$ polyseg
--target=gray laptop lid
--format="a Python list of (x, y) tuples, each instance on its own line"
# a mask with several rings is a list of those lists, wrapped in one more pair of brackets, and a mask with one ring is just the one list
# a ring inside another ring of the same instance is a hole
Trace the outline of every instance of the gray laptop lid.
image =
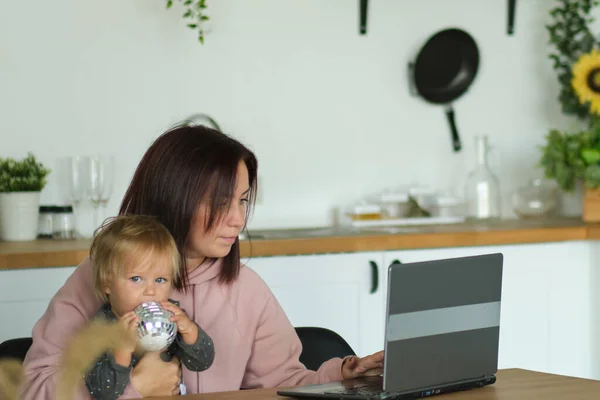
[(503, 257), (502, 253), (405, 264), (392, 264), (388, 271), (387, 311), (384, 372), (384, 391), (404, 392), (422, 388), (429, 388), (457, 382), (473, 380), (497, 373)]

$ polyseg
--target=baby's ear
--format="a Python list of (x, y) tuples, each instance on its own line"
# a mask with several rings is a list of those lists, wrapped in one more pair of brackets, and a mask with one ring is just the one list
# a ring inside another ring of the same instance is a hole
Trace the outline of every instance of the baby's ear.
[(103, 291), (106, 295), (110, 295), (111, 293), (111, 285), (107, 284), (105, 284), (103, 288)]

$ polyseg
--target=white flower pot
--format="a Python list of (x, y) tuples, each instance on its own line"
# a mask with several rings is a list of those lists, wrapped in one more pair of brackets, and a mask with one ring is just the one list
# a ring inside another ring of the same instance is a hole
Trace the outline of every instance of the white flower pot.
[(29, 241), (37, 239), (40, 198), (40, 192), (11, 192), (7, 193), (0, 193), (0, 239), (7, 241)]

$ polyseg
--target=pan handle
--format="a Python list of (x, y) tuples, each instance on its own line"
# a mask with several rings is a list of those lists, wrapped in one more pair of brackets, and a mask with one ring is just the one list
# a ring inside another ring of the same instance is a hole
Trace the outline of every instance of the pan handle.
[(454, 115), (454, 111), (451, 105), (446, 107), (446, 114), (451, 130), (452, 139), (453, 147), (454, 151), (457, 152), (461, 150), (461, 143), (455, 121)]
[(513, 35), (514, 31), (515, 18), (516, 6), (516, 0), (508, 0), (508, 24), (507, 31), (508, 35)]
[(360, 0), (360, 34), (364, 35), (365, 33), (366, 35), (367, 27), (367, 20), (368, 4), (368, 0)]

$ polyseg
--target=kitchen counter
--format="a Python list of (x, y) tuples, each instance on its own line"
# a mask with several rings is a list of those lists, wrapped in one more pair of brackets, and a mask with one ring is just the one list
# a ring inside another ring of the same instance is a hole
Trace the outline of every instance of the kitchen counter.
[[(346, 228), (327, 228), (251, 231), (248, 239), (241, 241), (241, 257), (256, 257), (301, 254), (314, 254), (452, 247), (569, 241), (570, 240), (591, 240), (600, 239), (600, 225), (585, 224), (580, 218), (562, 218), (545, 220), (505, 220), (492, 223), (470, 223), (446, 225), (416, 226), (353, 230)], [(29, 242), (0, 242), (0, 269), (15, 269), (72, 266), (77, 265), (88, 256), (90, 240), (55, 241), (51, 240), (38, 240)]]

